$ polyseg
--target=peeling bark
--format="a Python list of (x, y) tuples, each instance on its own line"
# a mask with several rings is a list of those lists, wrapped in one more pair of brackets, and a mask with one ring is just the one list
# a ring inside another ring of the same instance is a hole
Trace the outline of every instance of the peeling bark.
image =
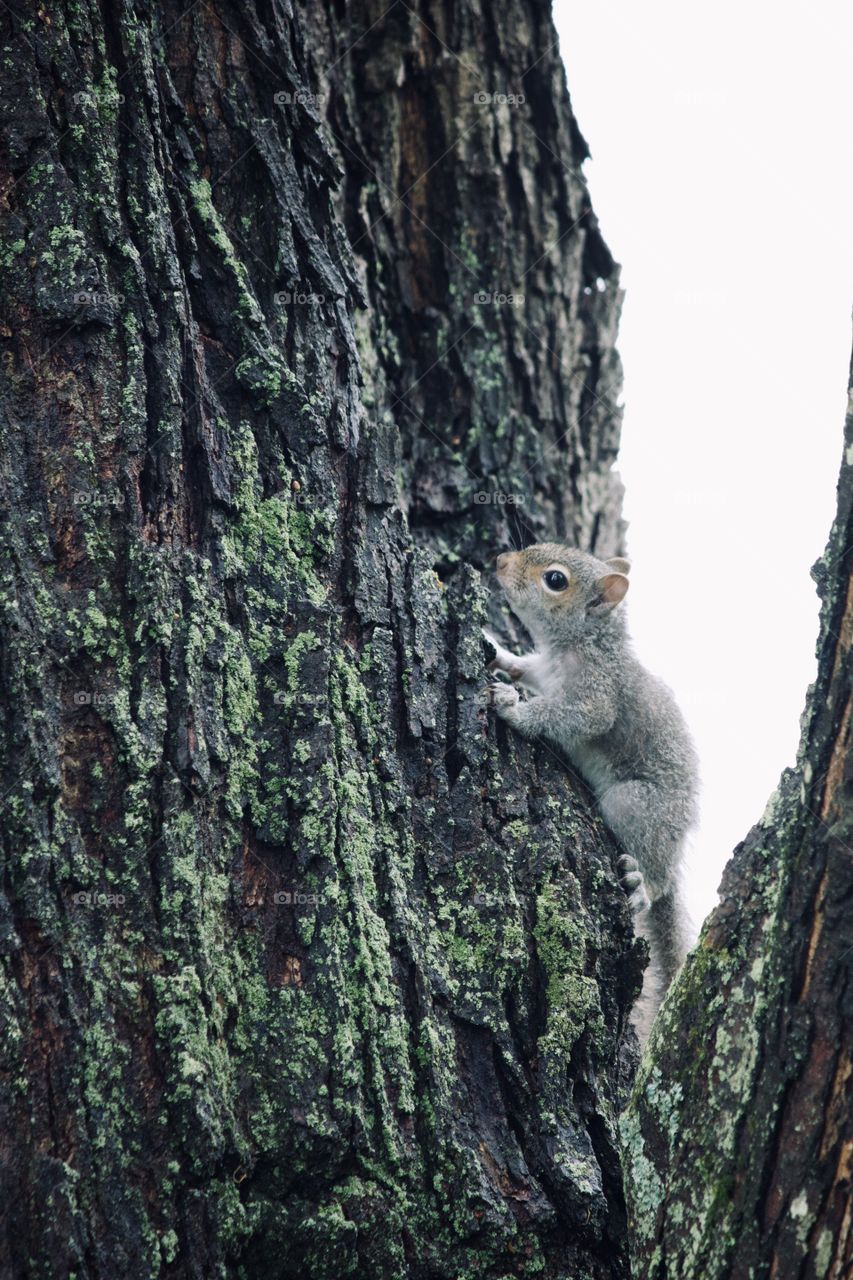
[(853, 762), (850, 733), (853, 609), (851, 553), (853, 538), (853, 406), (847, 420), (836, 518), (825, 554), (813, 570), (822, 601), (817, 681), (809, 690), (796, 769), (786, 772), (763, 818), (737, 850), (723, 877), (721, 899), (664, 1007), (637, 1080), (632, 1106), (623, 1122), (636, 1277), (660, 1278), (841, 1280), (853, 1271), (851, 1174), (853, 1170), (851, 967), (853, 963), (853, 922), (849, 908), (853, 885)]
[(621, 551), (620, 489), (610, 470), (619, 441), (618, 272), (600, 236), (579, 169), (586, 149), (572, 116), (549, 14), (535, 1), (394, 4), (70, 2), (40, 9), (14, 1), (2, 9), (2, 599), (3, 621), (0, 1176), (3, 1277), (288, 1277), (627, 1276), (625, 1216), (613, 1125), (633, 1064), (623, 1031), (642, 965), (601, 825), (559, 761), (490, 725), (480, 705), (488, 554), (514, 537), (563, 536), (605, 556)]

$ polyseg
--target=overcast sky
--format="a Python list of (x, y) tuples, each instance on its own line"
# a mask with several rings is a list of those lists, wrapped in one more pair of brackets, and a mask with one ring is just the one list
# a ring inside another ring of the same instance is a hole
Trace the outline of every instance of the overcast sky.
[(722, 2), (702, 10), (667, 0), (555, 0), (554, 8), (573, 106), (594, 158), (584, 166), (604, 235), (622, 267), (626, 296), (619, 344), (625, 369), (623, 446), (618, 468), (625, 482), (633, 583), (627, 600), (639, 656), (674, 687), (694, 732), (703, 765), (703, 818), (687, 872), (688, 903), (697, 926), (714, 903), (723, 863), (762, 812), (784, 766), (793, 763), (807, 684), (814, 678), (818, 600), (808, 570), (823, 550), (834, 511), (850, 354), (853, 293), (853, 166), (851, 162), (853, 5), (818, 0), (815, 5)]

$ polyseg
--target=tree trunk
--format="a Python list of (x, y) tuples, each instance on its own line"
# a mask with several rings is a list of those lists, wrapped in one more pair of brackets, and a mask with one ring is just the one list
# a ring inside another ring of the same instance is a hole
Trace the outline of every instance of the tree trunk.
[(571, 112), (549, 13), (537, 0), (363, 3), (212, 0), (31, 5), (3, 5), (2, 501), (4, 630), (2, 712), (2, 1277), (191, 1277), (627, 1277), (625, 1214), (613, 1127), (634, 1063), (624, 1021), (642, 968), (604, 830), (560, 762), (495, 727), (480, 707), (488, 556), (515, 537), (559, 536), (606, 556), (621, 551), (620, 487), (610, 471), (619, 440), (618, 272), (599, 234), (579, 168), (586, 151)]
[[(853, 917), (849, 908), (853, 889), (853, 744), (850, 733), (853, 626), (853, 407), (848, 414), (836, 517), (826, 552), (813, 571), (822, 600), (817, 679), (808, 694), (797, 767), (786, 773), (764, 816), (737, 851), (723, 878), (721, 898), (660, 1017), (623, 1124), (636, 1277), (659, 1280), (755, 1280), (840, 1280), (853, 1274), (853, 1057)], [(760, 555), (750, 569), (761, 589)]]

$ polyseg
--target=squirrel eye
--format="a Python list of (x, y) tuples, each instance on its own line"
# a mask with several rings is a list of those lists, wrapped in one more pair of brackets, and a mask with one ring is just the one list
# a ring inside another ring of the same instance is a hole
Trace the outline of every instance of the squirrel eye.
[(568, 581), (566, 575), (557, 570), (549, 570), (543, 575), (543, 579), (547, 587), (554, 591), (560, 591), (565, 590), (568, 585)]

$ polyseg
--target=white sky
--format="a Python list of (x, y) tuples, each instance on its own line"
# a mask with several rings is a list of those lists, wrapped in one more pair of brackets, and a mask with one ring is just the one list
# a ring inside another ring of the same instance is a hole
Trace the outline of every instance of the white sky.
[(780, 4), (726, 0), (703, 9), (670, 0), (555, 0), (554, 9), (575, 115), (594, 155), (584, 168), (605, 238), (622, 267), (626, 295), (619, 345), (625, 370), (623, 446), (618, 467), (627, 487), (628, 548), (633, 561), (629, 616), (639, 655), (676, 690), (696, 738), (703, 773), (702, 822), (687, 871), (688, 904), (697, 927), (714, 903), (723, 863), (761, 813), (783, 767), (794, 760), (806, 688), (816, 672), (817, 596), (808, 570), (823, 550), (834, 512), (850, 353), (853, 292), (853, 75), (853, 5), (835, 0)]

